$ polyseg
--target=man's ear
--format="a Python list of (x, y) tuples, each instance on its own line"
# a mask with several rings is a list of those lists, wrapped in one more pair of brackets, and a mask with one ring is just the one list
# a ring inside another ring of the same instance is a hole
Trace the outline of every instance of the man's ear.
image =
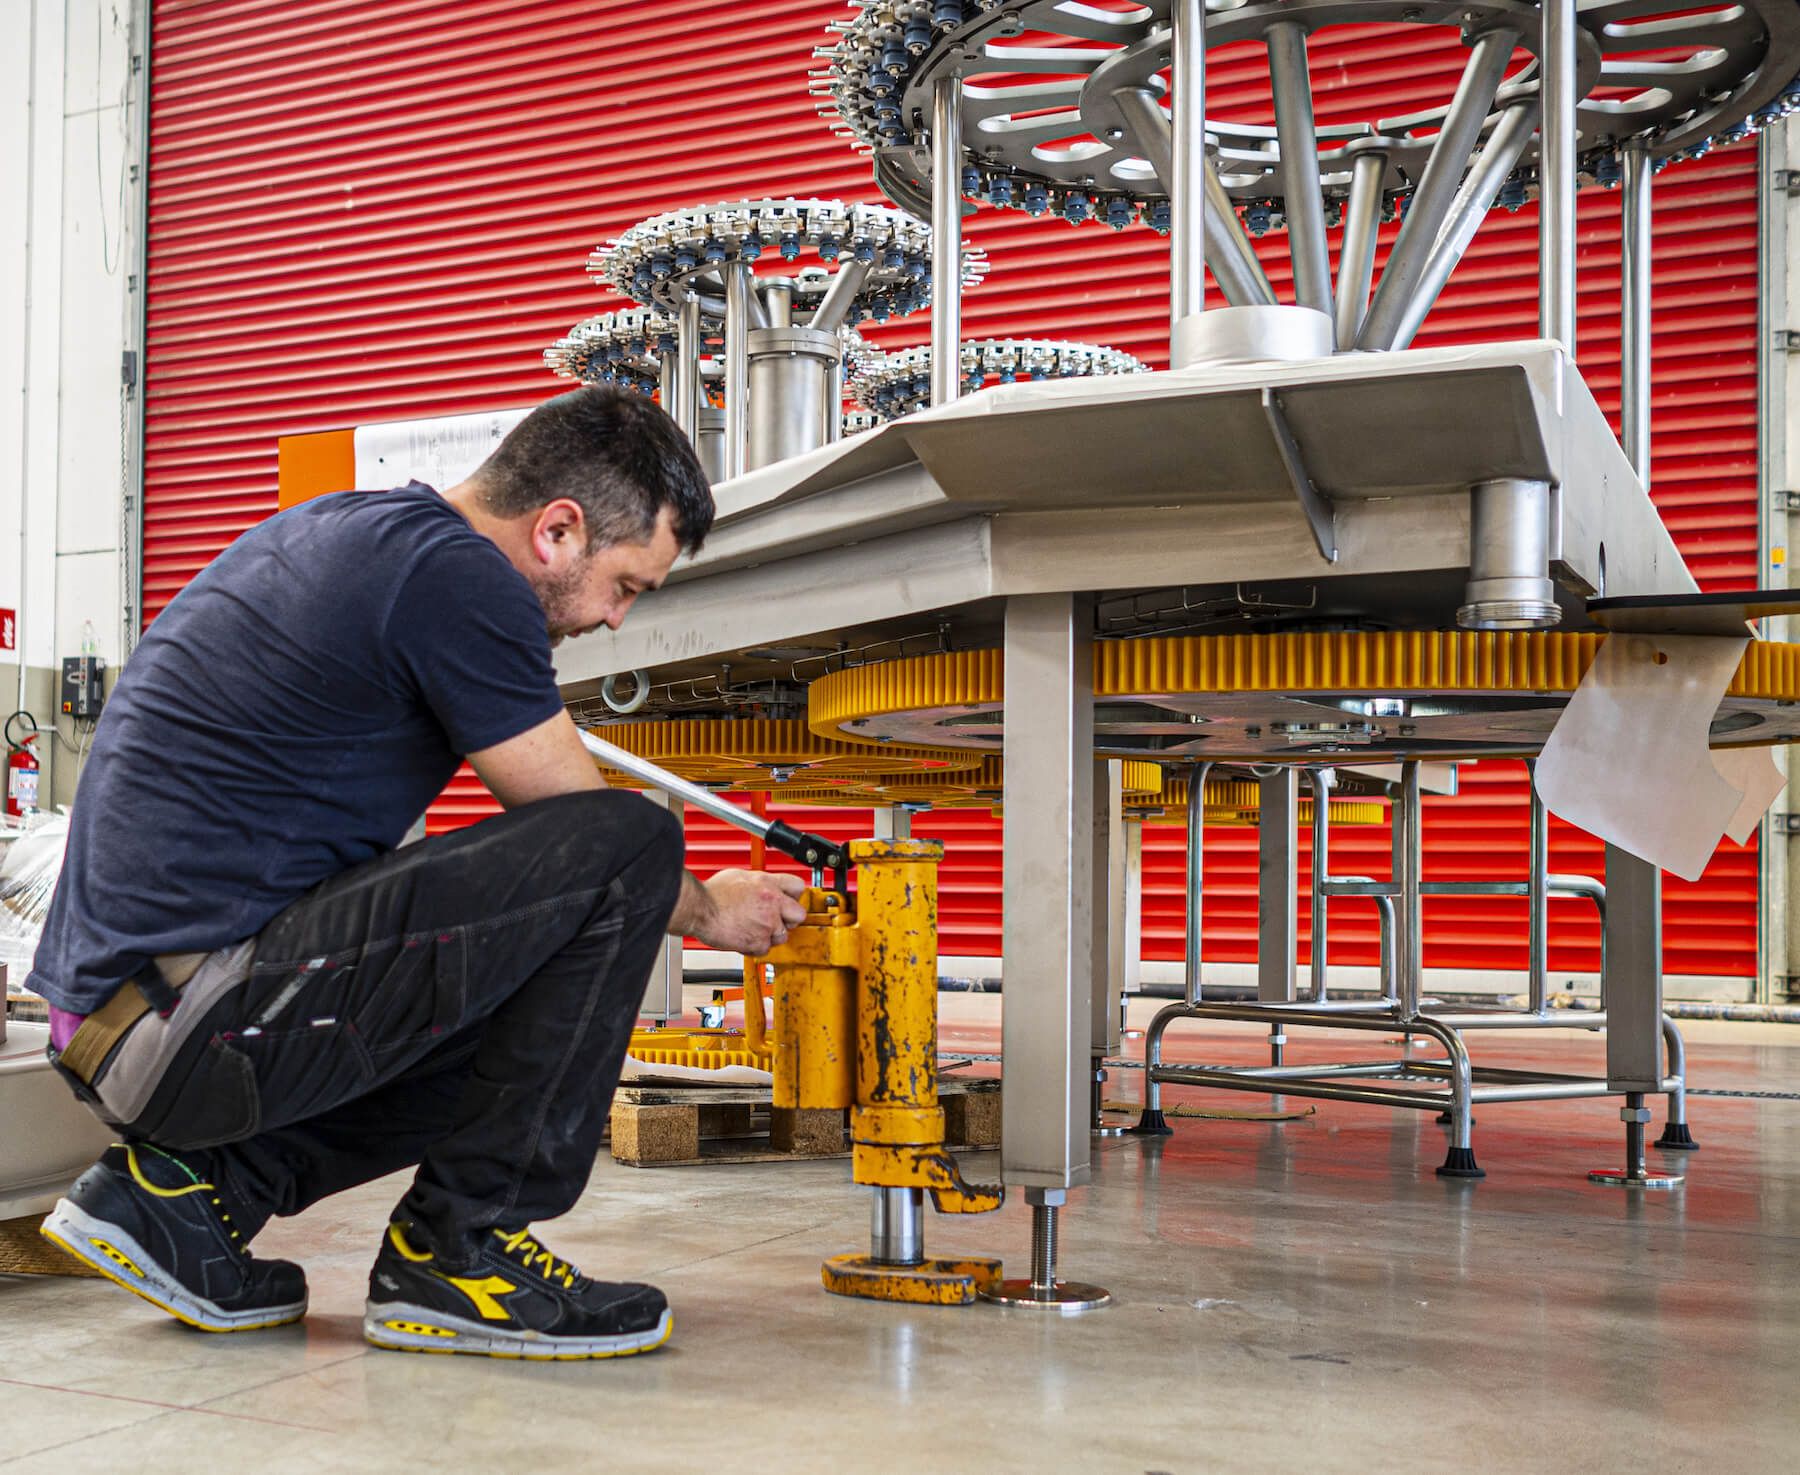
[(533, 522), (531, 534), (532, 551), (538, 562), (548, 568), (560, 570), (585, 554), (588, 540), (584, 514), (578, 502), (568, 498), (558, 498), (540, 508)]

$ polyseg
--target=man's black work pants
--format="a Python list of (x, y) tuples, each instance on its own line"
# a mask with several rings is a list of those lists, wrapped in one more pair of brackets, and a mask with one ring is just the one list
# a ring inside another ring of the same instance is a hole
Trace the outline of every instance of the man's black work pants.
[(516, 1228), (569, 1210), (593, 1166), (643, 990), (679, 891), (684, 846), (679, 823), (640, 796), (611, 790), (553, 798), (383, 856), (326, 882), (275, 918), (258, 936), (251, 976), (219, 1000), (174, 1056), (130, 1134), (186, 1155), (225, 1189), (246, 1232), (343, 1189), (417, 1163), (415, 1180), (398, 1211), (443, 1258), (456, 1262), (492, 1227)]

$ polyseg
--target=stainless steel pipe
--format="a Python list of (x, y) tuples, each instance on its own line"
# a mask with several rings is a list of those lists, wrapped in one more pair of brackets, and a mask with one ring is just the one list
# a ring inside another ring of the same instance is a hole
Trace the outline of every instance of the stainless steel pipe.
[(1344, 226), (1334, 304), (1336, 345), (1341, 352), (1354, 347), (1368, 307), (1380, 221), (1387, 164), (1387, 154), (1370, 149), (1354, 155), (1349, 194), (1344, 213)]
[(1518, 478), (1507, 478), (1481, 483), (1471, 489), (1470, 575), (1456, 622), (1463, 628), (1492, 630), (1549, 628), (1560, 622), (1561, 615), (1549, 575), (1550, 519), (1550, 488), (1545, 482)]
[(931, 360), (930, 371), (931, 405), (952, 403), (961, 393), (961, 310), (962, 270), (961, 119), (962, 81), (953, 73), (938, 80), (933, 88), (931, 125), (932, 181), (931, 204), (932, 245)]
[(748, 266), (735, 262), (725, 272), (725, 372), (724, 379), (725, 411), (722, 465), (724, 481), (743, 474), (746, 468), (748, 415), (749, 335), (753, 327), (751, 312), (753, 294)]
[(747, 337), (749, 401), (745, 470), (755, 470), (825, 444), (825, 422), (840, 357), (838, 336), (808, 327), (788, 326), (753, 330)]
[(1561, 341), (1571, 358), (1576, 355), (1576, 214), (1577, 158), (1576, 0), (1541, 0), (1540, 65), (1540, 99), (1541, 103), (1539, 189), (1540, 227), (1540, 337)]
[(1296, 303), (1332, 315), (1332, 293), (1322, 191), (1320, 186), (1318, 143), (1309, 68), (1306, 29), (1296, 22), (1283, 22), (1268, 28), (1267, 45)]
[[(1171, 78), (1173, 130), (1170, 178), (1166, 180), (1171, 206), (1170, 263), (1170, 317), (1172, 350), (1178, 349), (1184, 320), (1203, 311), (1206, 262), (1205, 218), (1208, 206), (1205, 184), (1205, 0), (1174, 0), (1171, 13)], [(1186, 367), (1182, 358), (1172, 356), (1172, 367)]]

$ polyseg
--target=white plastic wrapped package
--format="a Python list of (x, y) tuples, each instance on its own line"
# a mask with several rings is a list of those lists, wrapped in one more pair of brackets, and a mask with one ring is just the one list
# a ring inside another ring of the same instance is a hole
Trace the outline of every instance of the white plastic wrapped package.
[(68, 833), (67, 814), (49, 818), (10, 844), (0, 868), (0, 960), (9, 964), (9, 992), (19, 993), (29, 972), (63, 863)]

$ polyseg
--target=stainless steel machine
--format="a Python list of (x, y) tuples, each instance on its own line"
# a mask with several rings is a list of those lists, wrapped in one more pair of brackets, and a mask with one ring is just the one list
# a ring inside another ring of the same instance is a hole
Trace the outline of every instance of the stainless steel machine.
[[(1043, 0), (855, 4), (824, 50), (817, 91), (891, 199), (933, 228), (886, 211), (900, 245), (852, 259), (933, 287), (928, 407), (842, 440), (771, 431), (750, 451), (758, 390), (748, 368), (754, 334), (795, 331), (786, 303), (817, 302), (807, 328), (829, 332), (855, 285), (755, 287), (743, 243), (843, 246), (849, 226), (822, 229), (791, 200), (658, 217), (601, 254), (607, 279), (677, 320), (671, 402), (692, 429), (704, 313), (724, 322), (725, 452), (716, 531), (624, 628), (562, 649), (558, 674), (573, 699), (638, 672), (635, 722), (779, 716), (846, 750), (955, 753), (1004, 762), (1005, 1177), (1034, 1207), (1032, 1276), (991, 1289), (992, 1299), (1058, 1309), (1095, 1304), (1094, 1288), (1064, 1289), (1055, 1262), (1057, 1210), (1090, 1172), (1096, 1062), (1116, 1047), (1126, 931), (1122, 762), (1153, 760), (1196, 787), (1228, 769), (1260, 776), (1261, 877), (1258, 1002), (1220, 1005), (1203, 996), (1198, 863), (1190, 866), (1188, 996), (1151, 1031), (1147, 1131), (1163, 1130), (1156, 1093), (1176, 1082), (1447, 1111), (1449, 1176), (1478, 1175), (1468, 1125), (1475, 1102), (1622, 1095), (1627, 1161), (1607, 1179), (1641, 1189), (1680, 1181), (1646, 1165), (1644, 1097), (1670, 1098), (1665, 1146), (1686, 1147), (1680, 1040), (1661, 1012), (1660, 866), (1618, 843), (1600, 879), (1548, 875), (1542, 801), (1533, 799), (1530, 880), (1480, 886), (1529, 899), (1531, 996), (1513, 1012), (1433, 1009), (1421, 984), (1420, 765), (1483, 755), (1535, 756), (1564, 772), (1577, 725), (1592, 762), (1595, 700), (1662, 704), (1690, 719), (1697, 749), (1743, 750), (1800, 737), (1800, 652), (1747, 639), (1769, 600), (1708, 609), (1648, 498), (1650, 189), (1657, 169), (1779, 117), (1800, 99), (1800, 9), (1780, 0), (1696, 12), (1665, 1), (1158, 0), (1104, 9)], [(1170, 236), (1170, 370), (1007, 383), (964, 394), (961, 217), (976, 204), (1117, 227), (1139, 220)], [(1567, 1023), (1544, 997), (1545, 898), (1556, 891), (1604, 904), (1606, 1076), (1584, 1080), (1487, 1070), (1469, 1060), (1468, 1030)], [(1420, 114), (1318, 128), (1306, 52), (1319, 29), (1374, 20), (1448, 27), (1468, 53), (1455, 94)], [(1541, 214), (1540, 337), (1526, 343), (1418, 350), (1408, 347), (1490, 208), (1536, 198)], [(1573, 203), (1580, 183), (1620, 187), (1625, 244), (1623, 444), (1600, 413), (1575, 359)], [(1392, 878), (1341, 877), (1330, 870), (1330, 795), (1342, 774), (1387, 764), (1394, 798)], [(1332, 999), (1323, 959), (1330, 910), (1355, 902), (1379, 908), (1389, 943), (1381, 999)], [(1266, 1069), (1176, 1067), (1159, 1056), (1166, 1029), (1182, 1019), (1253, 1019), (1271, 1029)], [(1248, 41), (1267, 51), (1274, 127), (1211, 116), (1204, 105), (1207, 49)], [(1437, 1042), (1443, 1057), (1289, 1065), (1287, 1030), (1345, 1026)], [(1303, 778), (1312, 796), (1314, 932), (1309, 995), (1298, 993), (1296, 834)], [(1251, 234), (1285, 225), (1297, 301), (1278, 304)], [(813, 408), (829, 371), (789, 364), (767, 382)], [(1376, 227), (1398, 212), (1399, 236), (1377, 277)], [(1727, 789), (1752, 810), (1760, 779), (1733, 765)], [(1197, 863), (1205, 807), (1194, 805), (1190, 847)], [(1226, 308), (1203, 300), (1209, 270)], [(1343, 226), (1335, 277), (1327, 242)]]

